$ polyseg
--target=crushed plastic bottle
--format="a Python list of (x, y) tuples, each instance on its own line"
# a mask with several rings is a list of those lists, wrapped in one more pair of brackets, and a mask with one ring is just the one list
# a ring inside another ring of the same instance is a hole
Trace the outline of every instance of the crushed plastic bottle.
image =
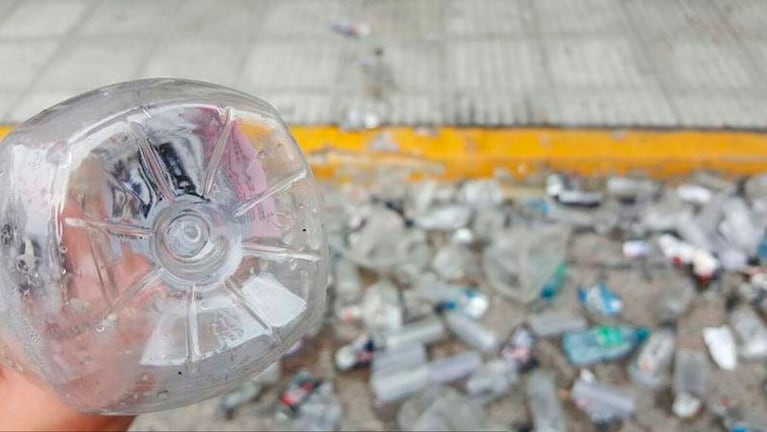
[(218, 410), (222, 416), (229, 420), (233, 419), (237, 410), (242, 406), (257, 399), (261, 394), (265, 387), (272, 385), (279, 381), (281, 374), (280, 362), (276, 362), (262, 372), (237, 388), (222, 395), (219, 401)]
[(466, 385), (466, 391), (472, 398), (482, 404), (487, 403), (509, 393), (518, 380), (517, 370), (513, 364), (501, 359), (493, 359), (487, 363), (468, 378)]
[(592, 381), (587, 381), (579, 378), (575, 383), (571, 392), (571, 396), (577, 406), (582, 410), (587, 413), (592, 422), (599, 425), (606, 425), (622, 421), (633, 415), (636, 408), (634, 398), (628, 393), (620, 388)]
[(485, 414), (482, 409), (456, 390), (446, 386), (434, 386), (424, 390), (413, 396), (403, 403), (397, 415), (397, 424), (402, 431), (451, 431), (484, 430)]
[(560, 401), (558, 397), (553, 375), (545, 372), (536, 370), (532, 372), (527, 383), (527, 396), (532, 419), (537, 431), (556, 432), (567, 432), (567, 421)]
[(498, 351), (501, 341), (499, 337), (495, 332), (479, 323), (457, 312), (449, 312), (445, 314), (445, 321), (450, 330), (464, 342), (468, 345), (486, 353), (494, 353)]
[(560, 225), (538, 227), (533, 230), (519, 228), (503, 233), (498, 233), (493, 243), (484, 250), (482, 264), (486, 276), (490, 284), (500, 293), (520, 302), (527, 303), (539, 298), (545, 283), (555, 272), (564, 259), (565, 246), (569, 238), (570, 231), (568, 227)]
[(387, 332), (361, 336), (351, 343), (343, 346), (336, 351), (335, 358), (336, 367), (343, 371), (368, 366), (374, 358), (374, 352), (386, 349), (394, 349), (413, 344), (430, 344), (444, 339), (447, 335), (445, 325), (437, 317), (430, 317), (408, 324), (401, 328)]
[(543, 284), (540, 297), (544, 300), (550, 300), (556, 297), (563, 289), (567, 279), (568, 271), (568, 267), (563, 263), (556, 268), (553, 275)]
[(508, 341), (503, 347), (500, 352), (500, 357), (514, 366), (517, 371), (523, 372), (535, 366), (536, 361), (533, 355), (533, 350), (536, 341), (534, 336), (527, 326), (519, 326), (512, 334)]
[(642, 342), (647, 338), (649, 332), (646, 328), (640, 327), (636, 328), (627, 326), (614, 326), (600, 325), (587, 330), (565, 333), (562, 343), (564, 351), (571, 363), (577, 366), (587, 366), (600, 362), (621, 359), (629, 354)]
[(730, 317), (730, 324), (736, 336), (739, 346), (739, 356), (745, 360), (759, 360), (767, 357), (767, 328), (761, 320), (751, 308), (742, 307), (731, 312)]
[(678, 350), (675, 358), (673, 382), (674, 400), (672, 407), (672, 411), (677, 417), (684, 418), (690, 418), (699, 412), (702, 406), (706, 393), (707, 373), (706, 358), (701, 352), (689, 350)]
[(419, 367), (397, 371), (389, 374), (376, 374), (371, 377), (370, 385), (377, 402), (383, 404), (399, 400), (423, 389), (430, 385), (448, 383), (469, 376), (482, 366), (482, 358), (479, 352), (473, 351), (467, 351), (456, 355), (439, 359)]
[(579, 287), (578, 292), (578, 299), (587, 311), (593, 314), (606, 316), (610, 317), (618, 315), (623, 309), (623, 302), (621, 297), (609, 288), (606, 282), (602, 281), (594, 285), (583, 287)]
[(531, 315), (528, 319), (528, 324), (533, 333), (539, 337), (556, 337), (569, 332), (573, 332), (586, 329), (588, 325), (586, 319), (579, 315), (568, 314), (556, 312), (549, 312)]
[(650, 335), (647, 341), (641, 347), (635, 360), (629, 367), (629, 373), (633, 382), (643, 386), (655, 389), (667, 383), (670, 377), (669, 369), (673, 360), (675, 351), (675, 337), (672, 331), (668, 330), (661, 330)]
[(104, 414), (137, 413), (175, 407), (214, 396), (272, 364), (319, 319), (324, 306), (328, 261), (319, 190), (299, 149), (276, 111), (263, 101), (221, 86), (184, 80), (154, 79), (110, 85), (63, 102), (20, 125), (3, 140), (1, 166), (0, 226), (5, 234), (0, 253), (7, 265), (0, 269), (2, 334), (11, 361), (52, 388), (67, 404), (81, 411)]
[(706, 344), (712, 359), (721, 369), (728, 370), (735, 370), (737, 366), (738, 353), (734, 337), (728, 326), (724, 325), (719, 327), (708, 327), (703, 329), (703, 339)]
[(669, 287), (659, 298), (656, 309), (656, 314), (657, 318), (660, 323), (673, 323), (678, 319), (689, 309), (690, 305), (696, 294), (695, 287), (691, 281), (686, 280)]

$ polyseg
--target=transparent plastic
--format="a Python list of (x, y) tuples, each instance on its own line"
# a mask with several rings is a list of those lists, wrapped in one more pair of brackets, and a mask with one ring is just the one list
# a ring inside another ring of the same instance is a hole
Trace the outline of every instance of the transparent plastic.
[(22, 124), (6, 137), (0, 148), (0, 242), (0, 330), (2, 362), (47, 384), (71, 406), (85, 412), (108, 414), (144, 412), (174, 407), (208, 398), (267, 368), (319, 319), (324, 306), (328, 258), (321, 199), (311, 173), (299, 149), (276, 111), (264, 101), (227, 88), (193, 81), (162, 79), (129, 82), (101, 88), (56, 105)]

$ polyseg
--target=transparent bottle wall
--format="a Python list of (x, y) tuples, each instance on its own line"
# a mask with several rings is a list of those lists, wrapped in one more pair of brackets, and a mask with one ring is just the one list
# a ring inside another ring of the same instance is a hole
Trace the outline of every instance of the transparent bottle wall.
[(52, 107), (18, 127), (0, 145), (0, 252), (5, 265), (0, 268), (3, 356), (6, 363), (51, 385), (67, 402), (80, 410), (107, 413), (132, 413), (172, 407), (206, 398), (265, 368), (315, 324), (324, 306), (327, 258), (321, 199), (303, 156), (274, 109), (262, 101), (230, 89), (197, 82), (174, 80), (142, 80), (102, 88)]

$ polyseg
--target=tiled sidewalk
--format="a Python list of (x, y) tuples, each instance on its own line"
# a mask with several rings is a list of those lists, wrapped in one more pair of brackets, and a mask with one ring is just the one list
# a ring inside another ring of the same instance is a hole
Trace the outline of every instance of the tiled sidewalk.
[[(694, 127), (766, 128), (767, 120), (767, 0), (199, 0), (0, 0), (0, 121), (17, 122), (51, 104), (88, 89), (109, 83), (138, 77), (163, 76), (195, 78), (232, 86), (270, 100), (293, 123), (316, 124), (337, 122), (345, 111), (363, 102), (360, 94), (365, 82), (364, 60), (378, 47), (383, 47), (383, 60), (393, 79), (387, 93), (390, 122), (400, 124), (433, 124)], [(345, 38), (329, 30), (329, 24), (341, 21), (368, 24), (371, 36), (358, 40)]]

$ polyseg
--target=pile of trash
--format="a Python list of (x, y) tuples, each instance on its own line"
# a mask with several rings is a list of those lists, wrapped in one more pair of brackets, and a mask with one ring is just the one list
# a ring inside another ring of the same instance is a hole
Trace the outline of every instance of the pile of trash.
[[(452, 182), (431, 179), (407, 180), (407, 174), (394, 170), (351, 182), (326, 184), (325, 197), (333, 267), (324, 337), (330, 338), (335, 371), (320, 379), (301, 371), (284, 383), (274, 411), (297, 430), (333, 430), (343, 424), (342, 406), (334, 397), (333, 378), (349, 374), (369, 385), (369, 404), (389, 427), (405, 430), (607, 430), (630, 422), (640, 430), (676, 430), (668, 421), (693, 422), (704, 430), (767, 431), (767, 417), (755, 407), (752, 394), (725, 394), (711, 380), (734, 381), (737, 369), (767, 358), (767, 175), (735, 180), (704, 173), (663, 182), (643, 177), (588, 178), (556, 173), (517, 180), (508, 175)], [(222, 399), (222, 412), (230, 417), (238, 405), (254, 399), (261, 388), (278, 380), (261, 377)], [(526, 416), (513, 423), (496, 420), (489, 412), (506, 398), (526, 400)], [(662, 417), (649, 419), (644, 407), (650, 407)]]

